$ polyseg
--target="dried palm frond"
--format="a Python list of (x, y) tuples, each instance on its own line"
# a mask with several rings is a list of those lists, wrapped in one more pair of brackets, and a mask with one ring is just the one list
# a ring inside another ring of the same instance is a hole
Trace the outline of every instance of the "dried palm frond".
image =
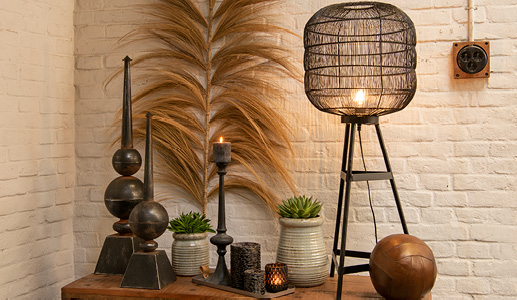
[(299, 80), (299, 72), (291, 62), (289, 54), (279, 42), (279, 36), (293, 34), (287, 30), (267, 22), (269, 9), (278, 0), (224, 0), (219, 3), (214, 0), (207, 0), (208, 15), (203, 15), (202, 10), (191, 0), (163, 0), (144, 6), (144, 11), (157, 21), (141, 25), (137, 30), (126, 37), (130, 43), (147, 43), (155, 46), (133, 62), (134, 70), (146, 81), (141, 90), (133, 99), (136, 139), (143, 138), (146, 124), (137, 122), (148, 111), (154, 115), (154, 143), (159, 162), (157, 179), (161, 179), (179, 188), (199, 204), (205, 213), (208, 199), (218, 191), (216, 167), (212, 163), (212, 143), (222, 136), (232, 144), (232, 160), (225, 186), (226, 191), (248, 190), (263, 200), (273, 210), (278, 200), (274, 191), (285, 184), (294, 192), (295, 188), (286, 166), (292, 152), (289, 139), (288, 124), (276, 110), (284, 99), (285, 92), (278, 83), (280, 78), (290, 77)]

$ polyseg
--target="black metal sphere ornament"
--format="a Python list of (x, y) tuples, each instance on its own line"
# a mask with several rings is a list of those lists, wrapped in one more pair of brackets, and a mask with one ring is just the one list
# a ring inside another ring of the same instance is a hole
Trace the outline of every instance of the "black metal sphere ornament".
[(105, 204), (109, 212), (116, 217), (121, 219), (113, 225), (113, 229), (121, 234), (131, 234), (131, 229), (129, 228), (128, 219), (131, 212), (134, 207), (143, 200), (143, 184), (140, 179), (131, 176), (139, 170), (142, 162), (142, 158), (137, 150), (133, 148), (132, 123), (131, 94), (130, 69), (130, 58), (127, 56), (123, 59), (124, 63), (124, 87), (123, 98), (122, 121), (121, 148), (114, 153), (112, 160), (113, 168), (122, 176), (115, 179), (110, 183), (106, 189), (104, 197)]
[(140, 244), (140, 249), (145, 252), (155, 251), (158, 245), (154, 240), (156, 238), (162, 235), (167, 228), (168, 214), (164, 207), (160, 203), (147, 200), (136, 206), (131, 214), (129, 221), (130, 226), (135, 235), (143, 239), (145, 242)]
[(115, 170), (120, 174), (124, 176), (129, 176), (134, 174), (141, 168), (142, 160), (140, 153), (135, 149), (133, 149), (132, 124), (131, 90), (130, 73), (130, 68), (129, 68), (131, 59), (127, 56), (124, 59), (125, 64), (124, 73), (124, 88), (123, 103), (122, 126), (121, 145), (121, 149), (117, 150), (113, 156), (112, 160), (112, 164)]
[(307, 23), (304, 30), (304, 46), (305, 92), (312, 104), (321, 111), (344, 116), (380, 116), (401, 110), (407, 106), (415, 94), (417, 81), (415, 72), (417, 60), (415, 48), (416, 36), (414, 25), (410, 18), (402, 11), (393, 5), (377, 2), (353, 2), (329, 5), (316, 12)]
[(111, 182), (105, 190), (104, 199), (105, 204), (109, 212), (120, 220), (113, 224), (113, 228), (117, 233), (106, 237), (94, 273), (97, 274), (124, 274), (126, 268), (131, 256), (136, 249), (140, 239), (133, 235), (129, 225), (128, 219), (133, 208), (143, 200), (143, 184), (141, 180), (131, 175), (135, 174), (140, 168), (142, 162), (142, 158), (137, 150), (133, 148), (132, 123), (131, 101), (130, 58), (127, 56), (123, 59), (124, 63), (124, 84), (123, 93), (122, 116), (121, 148), (114, 153), (112, 160), (112, 165), (116, 172), (122, 175)]
[(105, 204), (109, 212), (114, 216), (121, 219), (113, 224), (113, 229), (121, 234), (132, 234), (127, 221), (133, 208), (144, 199), (143, 188), (143, 184), (141, 180), (132, 176), (120, 176), (111, 182), (108, 186), (105, 192)]
[(142, 159), (138, 150), (130, 148), (121, 148), (116, 151), (113, 156), (112, 161), (113, 168), (120, 174), (124, 176), (129, 176), (134, 174), (141, 168)]
[(138, 204), (132, 211), (129, 217), (129, 225), (134, 234), (143, 240), (140, 244), (140, 251), (133, 253), (123, 277), (121, 287), (131, 288), (160, 289), (175, 281), (176, 277), (173, 270), (170, 262), (164, 250), (156, 250), (158, 245), (154, 239), (162, 235), (167, 228), (169, 217), (167, 212), (163, 206), (159, 203), (154, 201), (153, 160), (152, 137), (152, 113), (146, 113), (147, 121), (144, 184), (144, 201)]
[(145, 252), (154, 251), (158, 245), (154, 240), (156, 238), (162, 235), (165, 231), (167, 227), (169, 218), (168, 214), (164, 207), (159, 203), (154, 201), (153, 163), (152, 144), (152, 113), (146, 113), (147, 121), (146, 148), (144, 183), (144, 201), (138, 204), (133, 210), (129, 218), (129, 223), (131, 230), (139, 237), (146, 241), (139, 246)]

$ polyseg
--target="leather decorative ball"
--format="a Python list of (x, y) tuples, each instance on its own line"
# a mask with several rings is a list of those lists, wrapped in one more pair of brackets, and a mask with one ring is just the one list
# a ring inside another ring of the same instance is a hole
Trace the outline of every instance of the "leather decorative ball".
[(141, 180), (135, 177), (129, 176), (120, 176), (111, 182), (106, 189), (104, 197), (106, 207), (111, 214), (121, 219), (128, 219), (132, 209), (143, 200), (144, 193), (143, 192), (143, 184)]
[(135, 174), (140, 168), (142, 163), (142, 159), (140, 153), (135, 149), (118, 149), (114, 154), (112, 158), (112, 164), (115, 171), (121, 175), (125, 176), (129, 176)]
[(166, 229), (168, 224), (169, 218), (167, 211), (160, 203), (152, 201), (143, 201), (134, 208), (131, 213), (129, 219), (129, 225), (134, 234), (146, 241), (150, 241), (162, 235)]
[(370, 278), (377, 292), (382, 296), (388, 299), (420, 299), (430, 292), (435, 282), (437, 274), (437, 270), (435, 258), (430, 248), (421, 240), (413, 236), (405, 234), (396, 234), (383, 238), (375, 247), (371, 254), (369, 263), (370, 269)]

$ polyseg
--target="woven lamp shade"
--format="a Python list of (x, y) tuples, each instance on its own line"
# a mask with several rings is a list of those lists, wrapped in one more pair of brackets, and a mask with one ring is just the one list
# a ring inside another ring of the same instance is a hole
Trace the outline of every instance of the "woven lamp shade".
[(319, 10), (307, 23), (304, 30), (304, 44), (305, 92), (312, 104), (321, 111), (344, 116), (379, 116), (401, 110), (409, 104), (416, 91), (416, 35), (413, 22), (405, 13), (393, 5), (376, 2), (355, 2), (330, 5)]

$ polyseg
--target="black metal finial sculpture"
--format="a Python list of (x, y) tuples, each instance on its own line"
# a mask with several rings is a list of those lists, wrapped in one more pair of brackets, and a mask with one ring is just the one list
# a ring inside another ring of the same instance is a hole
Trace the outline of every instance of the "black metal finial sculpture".
[(144, 201), (134, 208), (130, 216), (129, 223), (132, 230), (136, 235), (145, 241), (140, 245), (141, 251), (148, 252), (154, 251), (158, 245), (154, 239), (162, 235), (165, 231), (167, 227), (169, 218), (166, 209), (159, 203), (154, 201), (153, 163), (152, 142), (152, 124), (151, 122), (152, 114), (147, 113), (147, 126), (146, 147), (145, 162), (144, 185)]
[(417, 60), (415, 48), (416, 36), (414, 25), (410, 18), (401, 10), (390, 4), (375, 2), (351, 2), (330, 5), (321, 9), (311, 17), (304, 28), (304, 45), (305, 91), (312, 104), (321, 111), (346, 116), (378, 116), (401, 110), (408, 105), (415, 93), (417, 80), (415, 71)]
[(115, 152), (112, 161), (113, 167), (119, 174), (128, 176), (136, 173), (140, 168), (142, 163), (142, 159), (139, 153), (136, 149), (133, 149), (132, 122), (131, 88), (130, 71), (130, 65), (131, 59), (127, 56), (123, 59), (124, 63), (124, 87), (123, 100), (122, 123), (121, 148)]
[(140, 240), (134, 236), (129, 226), (128, 219), (131, 212), (134, 207), (143, 200), (143, 183), (137, 178), (131, 175), (135, 174), (140, 168), (142, 162), (142, 158), (137, 150), (133, 148), (132, 124), (131, 101), (130, 59), (127, 55), (123, 60), (124, 62), (124, 78), (122, 122), (121, 148), (114, 153), (112, 160), (113, 167), (121, 176), (113, 180), (106, 189), (104, 197), (105, 204), (109, 212), (120, 219), (112, 225), (117, 234), (108, 236), (105, 240), (94, 274), (123, 274), (131, 256)]
[(223, 143), (222, 138), (220, 143), (214, 143), (214, 149), (213, 154), (215, 163), (218, 168), (219, 180), (219, 190), (218, 213), (218, 221), (217, 234), (213, 236), (209, 241), (217, 247), (218, 259), (216, 270), (205, 281), (213, 284), (229, 286), (231, 285), (231, 278), (225, 261), (226, 247), (233, 242), (233, 238), (226, 233), (227, 231), (225, 217), (225, 202), (224, 181), (224, 177), (226, 174), (226, 167), (231, 161), (231, 143)]
[(164, 250), (156, 250), (158, 245), (154, 239), (162, 235), (167, 228), (169, 217), (167, 212), (163, 206), (159, 203), (154, 201), (153, 165), (152, 134), (152, 114), (147, 113), (146, 151), (145, 158), (144, 191), (144, 201), (138, 204), (132, 211), (129, 218), (129, 224), (132, 231), (144, 241), (140, 245), (141, 251), (133, 253), (123, 277), (121, 287), (153, 289), (160, 289), (176, 280), (175, 275), (170, 262)]

